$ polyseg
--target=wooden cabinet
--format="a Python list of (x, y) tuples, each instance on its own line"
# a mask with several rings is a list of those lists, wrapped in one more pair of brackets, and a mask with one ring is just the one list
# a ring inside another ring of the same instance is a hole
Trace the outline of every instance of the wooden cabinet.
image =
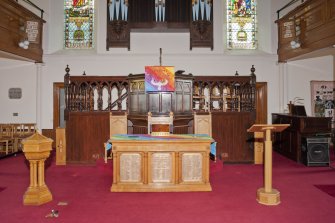
[(274, 134), (274, 149), (278, 152), (291, 159), (298, 162), (301, 162), (301, 149), (302, 137), (310, 137), (321, 136), (330, 137), (331, 129), (331, 118), (325, 117), (314, 117), (296, 116), (288, 114), (282, 114), (272, 113), (272, 124), (291, 124), (288, 128), (282, 132)]

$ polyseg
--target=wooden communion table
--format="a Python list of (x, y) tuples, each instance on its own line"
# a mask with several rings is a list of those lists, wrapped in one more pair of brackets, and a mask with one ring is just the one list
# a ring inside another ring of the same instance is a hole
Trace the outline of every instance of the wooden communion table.
[(111, 189), (112, 192), (159, 192), (182, 191), (212, 191), (209, 179), (209, 161), (210, 145), (213, 140), (210, 137), (202, 135), (176, 135), (162, 136), (140, 135), (114, 135), (110, 140), (112, 144), (113, 164), (113, 183)]

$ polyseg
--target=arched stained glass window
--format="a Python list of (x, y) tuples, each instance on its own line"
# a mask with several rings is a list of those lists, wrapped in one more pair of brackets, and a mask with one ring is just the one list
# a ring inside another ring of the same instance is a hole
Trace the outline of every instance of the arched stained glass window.
[(256, 25), (256, 0), (227, 0), (227, 45), (228, 49), (257, 49), (256, 33), (257, 29)]
[(67, 49), (88, 49), (93, 48), (94, 12), (94, 0), (64, 0), (65, 19), (64, 23), (65, 27), (64, 46)]

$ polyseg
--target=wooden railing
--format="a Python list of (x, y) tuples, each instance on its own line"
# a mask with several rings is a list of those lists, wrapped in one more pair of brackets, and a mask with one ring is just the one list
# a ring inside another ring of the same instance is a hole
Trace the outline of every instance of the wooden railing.
[(125, 76), (70, 76), (69, 72), (70, 70), (68, 65), (66, 69), (66, 74), (64, 79), (65, 97), (65, 102), (66, 106), (65, 113), (76, 111), (80, 112), (109, 111), (126, 111), (128, 106), (127, 95), (128, 97), (128, 82)]
[(299, 58), (302, 56), (322, 49), (331, 48), (335, 45), (335, 1), (331, 0), (308, 0), (300, 5), (283, 17), (276, 21), (278, 26), (278, 52), (279, 62), (284, 62), (292, 59)]
[(193, 83), (193, 111), (209, 111), (213, 112), (218, 111), (222, 112), (233, 111), (238, 111), (236, 112), (245, 111), (255, 111), (255, 86), (256, 82), (255, 69), (252, 65), (250, 76), (239, 76), (236, 72), (236, 76), (195, 76)]

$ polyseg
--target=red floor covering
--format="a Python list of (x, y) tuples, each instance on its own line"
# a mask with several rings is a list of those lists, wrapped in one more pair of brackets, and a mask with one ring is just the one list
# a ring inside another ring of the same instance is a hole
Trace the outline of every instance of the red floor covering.
[[(256, 190), (263, 186), (263, 165), (241, 164), (230, 165), (219, 162), (211, 164), (210, 180), (213, 192), (138, 193), (110, 193), (112, 178), (112, 168), (111, 161), (105, 165), (102, 159), (98, 160), (96, 166), (56, 166), (53, 158), (46, 170), (46, 182), (53, 196), (53, 201), (40, 206), (23, 206), (23, 195), (29, 184), (29, 169), (22, 154), (0, 160), (0, 222), (6, 223), (15, 222), (25, 223), (54, 222), (65, 223), (69, 222), (94, 223), (106, 222), (113, 223), (140, 223), (144, 222), (167, 223), (214, 223), (218, 222), (235, 223), (266, 223), (331, 223), (335, 222), (335, 198), (314, 185), (335, 185), (335, 170), (331, 167), (307, 167), (285, 158), (278, 154), (274, 153), (273, 166), (273, 187), (279, 190), (281, 194), (281, 204), (274, 206), (266, 206), (259, 204), (256, 200)], [(45, 218), (52, 210), (56, 210), (60, 213), (57, 218)], [(68, 205), (60, 206), (58, 202), (63, 202)]]

